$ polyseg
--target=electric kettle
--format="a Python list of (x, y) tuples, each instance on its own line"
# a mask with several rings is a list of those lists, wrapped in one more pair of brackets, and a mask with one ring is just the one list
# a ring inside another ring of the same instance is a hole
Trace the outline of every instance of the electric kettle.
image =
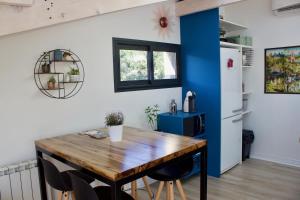
[(196, 93), (191, 91), (188, 91), (185, 98), (184, 102), (184, 106), (183, 111), (186, 112), (196, 112)]

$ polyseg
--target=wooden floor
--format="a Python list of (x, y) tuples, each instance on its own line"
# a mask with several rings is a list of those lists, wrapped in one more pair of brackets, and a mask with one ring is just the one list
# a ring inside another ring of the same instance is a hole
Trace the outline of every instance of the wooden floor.
[[(298, 168), (290, 167), (259, 160), (250, 159), (225, 174), (220, 179), (208, 177), (208, 200), (300, 200), (300, 169)], [(189, 200), (199, 200), (199, 184), (200, 186), (199, 175), (183, 183)], [(143, 190), (138, 190), (139, 200), (149, 200), (147, 193)], [(155, 192), (158, 185), (156, 183), (151, 186)], [(175, 200), (180, 199), (176, 189)], [(165, 194), (163, 193), (160, 200), (165, 200)]]

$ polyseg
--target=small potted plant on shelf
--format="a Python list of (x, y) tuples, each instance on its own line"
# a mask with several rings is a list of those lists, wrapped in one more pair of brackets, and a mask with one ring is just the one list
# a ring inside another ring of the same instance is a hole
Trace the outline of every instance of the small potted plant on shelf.
[(63, 55), (63, 60), (66, 61), (73, 61), (74, 59), (72, 57), (71, 53), (67, 52), (64, 52)]
[(50, 73), (50, 64), (52, 63), (45, 63), (47, 62), (43, 63), (42, 68), (42, 73)]
[(71, 82), (76, 82), (80, 81), (80, 70), (77, 68), (70, 68), (70, 71), (68, 73), (70, 81)]
[(48, 89), (51, 90), (55, 89), (56, 80), (54, 76), (51, 76), (48, 81)]
[(156, 130), (157, 128), (157, 119), (158, 113), (160, 110), (159, 111), (159, 107), (157, 104), (153, 106), (149, 106), (145, 109), (145, 113), (147, 117), (148, 123), (152, 130)]
[(109, 135), (112, 142), (117, 142), (122, 140), (123, 136), (123, 130), (124, 114), (123, 116), (122, 112), (114, 112), (106, 115), (105, 119), (105, 123), (108, 128)]

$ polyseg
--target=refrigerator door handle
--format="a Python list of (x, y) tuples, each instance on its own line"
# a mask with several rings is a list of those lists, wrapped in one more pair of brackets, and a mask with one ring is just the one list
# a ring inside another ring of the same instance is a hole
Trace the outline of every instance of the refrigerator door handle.
[(242, 121), (243, 119), (243, 117), (240, 118), (235, 120), (232, 120), (232, 123), (236, 123)]
[(234, 110), (231, 112), (235, 113), (243, 111), (243, 108), (239, 108), (239, 109)]

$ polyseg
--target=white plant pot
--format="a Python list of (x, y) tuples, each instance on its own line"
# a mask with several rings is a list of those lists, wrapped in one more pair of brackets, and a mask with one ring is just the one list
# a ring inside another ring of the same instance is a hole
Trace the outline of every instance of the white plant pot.
[(113, 142), (117, 142), (122, 141), (123, 135), (123, 125), (119, 125), (117, 126), (110, 126), (108, 127), (110, 139)]
[(80, 75), (70, 75), (70, 82), (76, 82), (80, 81)]

